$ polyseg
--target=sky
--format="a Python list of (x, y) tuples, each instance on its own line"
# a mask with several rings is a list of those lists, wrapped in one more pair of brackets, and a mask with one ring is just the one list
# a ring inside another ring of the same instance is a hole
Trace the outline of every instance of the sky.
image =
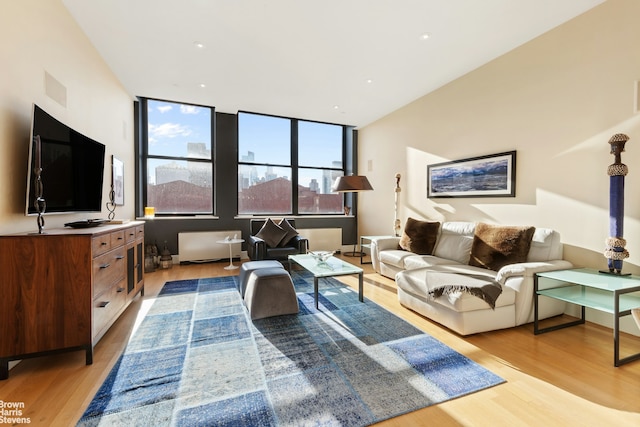
[[(207, 149), (211, 150), (211, 138), (210, 134), (211, 112), (210, 108), (152, 100), (148, 100), (149, 146), (150, 154), (172, 156), (186, 156), (187, 143), (192, 142), (206, 143)], [(254, 153), (254, 160), (261, 163), (290, 164), (290, 120), (283, 118), (245, 113), (240, 113), (239, 118), (239, 154), (244, 157), (250, 152)], [(299, 121), (300, 165), (310, 166), (333, 167), (332, 161), (340, 160), (342, 153), (342, 127), (338, 125), (329, 125), (315, 122)]]
[(148, 126), (149, 154), (169, 156), (187, 156), (187, 142), (205, 143), (207, 149), (211, 150), (211, 112), (209, 108), (178, 104), (159, 101), (148, 100)]

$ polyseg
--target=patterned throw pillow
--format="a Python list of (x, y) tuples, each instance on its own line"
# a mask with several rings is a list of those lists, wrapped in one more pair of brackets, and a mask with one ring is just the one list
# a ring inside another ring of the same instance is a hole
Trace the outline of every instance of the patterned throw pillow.
[(440, 222), (434, 222), (420, 221), (412, 218), (408, 218), (405, 225), (402, 237), (399, 242), (400, 248), (421, 255), (431, 255), (435, 246), (440, 226)]
[(265, 222), (261, 229), (256, 233), (256, 237), (258, 237), (265, 241), (268, 247), (274, 248), (278, 246), (278, 245), (286, 235), (288, 232), (276, 224), (269, 218)]
[(283, 229), (286, 233), (280, 242), (278, 246), (283, 247), (287, 245), (291, 239), (299, 234), (297, 231), (286, 218), (283, 218), (278, 224), (279, 227)]
[(527, 256), (530, 248), (533, 235), (535, 231), (535, 227), (520, 226), (502, 226), (477, 223), (469, 261), (469, 265), (497, 271), (505, 265), (527, 261)]

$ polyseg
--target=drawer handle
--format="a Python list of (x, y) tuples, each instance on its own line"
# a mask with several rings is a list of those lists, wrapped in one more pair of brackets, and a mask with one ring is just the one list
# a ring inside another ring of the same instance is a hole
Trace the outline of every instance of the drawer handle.
[(109, 263), (106, 264), (104, 264), (100, 266), (100, 269), (105, 269), (111, 266), (110, 265)]
[(134, 233), (129, 233), (130, 236), (134, 236), (136, 234)]
[(121, 287), (120, 287), (118, 288), (117, 289), (117, 293), (120, 293), (124, 291), (125, 289)]
[(124, 256), (120, 255), (119, 255), (115, 257), (117, 261), (118, 260), (124, 259)]
[(111, 301), (104, 301), (99, 304), (100, 309), (101, 308), (105, 308), (110, 302)]
[(120, 236), (116, 239), (119, 240), (123, 240), (123, 237), (120, 237)]
[(103, 246), (105, 246), (109, 243), (105, 242), (101, 242), (102, 247)]

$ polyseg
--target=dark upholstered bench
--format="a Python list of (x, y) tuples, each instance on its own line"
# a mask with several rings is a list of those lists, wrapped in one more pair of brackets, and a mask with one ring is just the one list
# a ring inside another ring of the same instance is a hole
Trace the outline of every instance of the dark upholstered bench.
[(262, 268), (254, 270), (249, 274), (244, 299), (245, 304), (252, 320), (288, 314), (295, 314), (299, 312), (299, 308), (296, 294), (291, 277), (285, 268)]

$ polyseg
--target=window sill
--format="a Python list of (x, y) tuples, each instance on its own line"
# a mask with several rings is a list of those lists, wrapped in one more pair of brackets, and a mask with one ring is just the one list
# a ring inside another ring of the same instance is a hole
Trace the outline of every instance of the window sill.
[(288, 215), (274, 214), (272, 215), (238, 215), (234, 216), (234, 219), (241, 220), (257, 219), (278, 218), (306, 219), (324, 219), (347, 218), (355, 218), (354, 215), (335, 214), (317, 215), (309, 214), (311, 215)]
[(174, 216), (166, 216), (155, 216), (152, 218), (148, 218), (144, 216), (135, 218), (138, 220), (145, 221), (168, 220), (216, 220), (220, 218), (218, 216), (210, 215), (186, 215), (182, 216), (178, 215)]

